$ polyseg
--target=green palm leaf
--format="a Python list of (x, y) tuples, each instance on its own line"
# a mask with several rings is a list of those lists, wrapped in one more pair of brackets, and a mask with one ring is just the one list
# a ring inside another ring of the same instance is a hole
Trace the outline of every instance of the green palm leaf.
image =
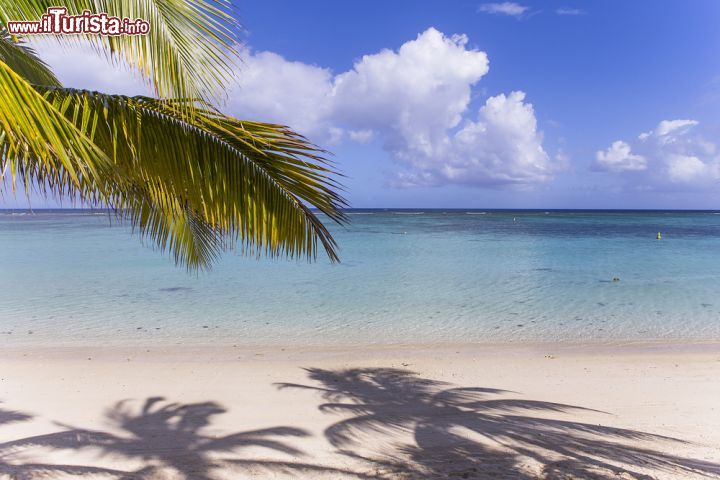
[[(324, 158), (324, 152), (285, 126), (233, 119), (207, 105), (233, 74), (235, 20), (227, 13), (229, 3), (224, 0), (73, 0), (64, 3), (72, 14), (87, 9), (122, 17), (143, 18), (152, 22), (151, 34), (146, 37), (87, 37), (102, 51), (137, 68), (164, 99), (129, 97), (60, 88), (59, 82), (31, 50), (9, 35), (0, 36), (0, 173), (10, 176), (13, 187), (19, 182), (46, 195), (76, 200), (94, 206), (108, 206), (158, 248), (171, 251), (177, 262), (193, 269), (208, 267), (221, 251), (240, 246), (244, 253), (316, 258), (320, 244), (332, 261), (338, 260), (337, 245), (323, 223), (310, 207), (315, 207), (338, 224), (347, 220), (341, 210), (345, 205), (332, 165)], [(0, 22), (11, 20), (37, 20), (53, 2), (42, 0), (0, 0)]]
[[(9, 172), (14, 185), (21, 163), (29, 158), (36, 159), (35, 174), (39, 179), (45, 176), (55, 176), (63, 179), (64, 185), (68, 188), (80, 189), (84, 182), (104, 173), (112, 168), (110, 160), (99, 147), (92, 142), (87, 136), (57, 110), (23, 78), (14, 71), (4, 62), (0, 60), (0, 137), (2, 141), (0, 150), (2, 166), (0, 170), (4, 178)], [(23, 179), (28, 186), (30, 178)]]
[[(225, 88), (234, 78), (234, 68), (238, 58), (236, 33), (239, 29), (237, 22), (230, 13), (231, 3), (227, 0), (67, 0), (61, 3), (68, 9), (68, 14), (80, 14), (85, 10), (97, 13), (104, 12), (111, 16), (146, 19), (152, 26), (148, 35), (129, 36), (69, 35), (62, 37), (44, 36), (66, 42), (76, 42), (80, 39), (91, 42), (102, 52), (107, 52), (112, 60), (124, 62), (140, 71), (144, 78), (148, 79), (161, 98), (189, 98), (213, 101), (221, 97)], [(50, 0), (0, 0), (0, 23), (11, 21), (38, 21), (48, 7), (57, 6), (57, 2)]]
[[(114, 96), (79, 90), (38, 87), (48, 102), (80, 131), (86, 134), (112, 161), (115, 171), (100, 178), (87, 178), (81, 186), (71, 192), (87, 201), (110, 205), (127, 218), (162, 249), (170, 248), (177, 261), (191, 268), (207, 267), (220, 251), (239, 245), (246, 253), (316, 258), (319, 241), (331, 260), (338, 260), (336, 244), (327, 229), (308, 205), (313, 205), (336, 221), (343, 222), (345, 218), (341, 211), (345, 201), (333, 190), (337, 187), (332, 170), (317, 148), (285, 127), (254, 122), (246, 123), (197, 106), (195, 116), (185, 117), (182, 102), (171, 102), (145, 97)], [(40, 182), (53, 194), (68, 194), (66, 176), (37, 176), (34, 172), (47, 172), (41, 159), (30, 156), (14, 169), (28, 173), (26, 182)]]
[(3, 61), (9, 68), (29, 82), (37, 85), (54, 86), (60, 86), (60, 82), (44, 62), (38, 58), (34, 50), (26, 43), (12, 37), (5, 28), (0, 28), (0, 61)]

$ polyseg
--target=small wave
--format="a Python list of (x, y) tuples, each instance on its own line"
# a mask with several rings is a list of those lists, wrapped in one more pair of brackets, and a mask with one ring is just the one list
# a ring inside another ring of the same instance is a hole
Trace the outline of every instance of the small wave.
[(470, 215), (485, 215), (488, 213), (486, 212), (465, 212), (465, 214)]
[(376, 213), (372, 212), (348, 212), (347, 215), (373, 215)]
[(400, 215), (423, 215), (426, 213), (424, 212), (392, 212), (393, 214)]

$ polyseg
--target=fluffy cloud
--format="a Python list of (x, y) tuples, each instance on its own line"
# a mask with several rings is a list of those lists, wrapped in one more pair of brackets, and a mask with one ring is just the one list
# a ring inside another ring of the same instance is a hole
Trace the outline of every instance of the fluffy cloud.
[(716, 187), (720, 179), (720, 157), (716, 145), (695, 132), (698, 121), (686, 119), (661, 121), (654, 130), (640, 134), (632, 146), (622, 141), (616, 141), (605, 151), (597, 151), (595, 166), (599, 169), (619, 174), (632, 174), (635, 184), (645, 188), (664, 189), (692, 189)]
[[(533, 107), (521, 92), (492, 96), (478, 109), (470, 109), (475, 86), (490, 69), (486, 53), (470, 46), (466, 35), (447, 36), (432, 27), (395, 50), (386, 49), (357, 59), (352, 68), (336, 74), (326, 68), (286, 59), (275, 53), (243, 50), (237, 86), (230, 88), (224, 111), (240, 118), (250, 118), (287, 124), (321, 144), (332, 146), (340, 142), (375, 143), (389, 153), (396, 166), (388, 182), (401, 186), (455, 184), (489, 186), (508, 184), (530, 184), (551, 179), (560, 162), (550, 159), (544, 150)], [(131, 71), (115, 68), (88, 48), (65, 50), (54, 44), (41, 45), (40, 52), (66, 85), (126, 94), (150, 94), (148, 87)]]
[(328, 122), (332, 107), (330, 100), (333, 76), (329, 70), (300, 62), (289, 61), (274, 53), (268, 52), (252, 53), (246, 49), (242, 56), (243, 60), (239, 77), (241, 85), (230, 93), (226, 110), (241, 118), (252, 118), (291, 125), (295, 129), (312, 137), (322, 136), (326, 140), (335, 136)]
[(623, 141), (616, 141), (605, 151), (598, 151), (596, 154), (596, 164), (601, 170), (605, 170), (613, 172), (633, 171), (644, 170), (648, 167), (645, 157), (631, 153), (631, 149), (630, 145)]
[(508, 15), (518, 17), (522, 16), (530, 8), (514, 2), (503, 2), (501, 3), (488, 3), (482, 4), (478, 7), (478, 11), (484, 13)]
[(447, 36), (431, 27), (395, 51), (387, 49), (358, 59), (352, 69), (333, 76), (327, 69), (286, 60), (276, 54), (246, 52), (240, 88), (231, 94), (230, 112), (239, 116), (252, 116), (286, 123), (320, 141), (331, 143), (345, 138), (362, 143), (378, 140), (400, 167), (390, 182), (397, 185), (437, 185), (448, 183), (475, 185), (521, 184), (549, 180), (555, 168), (543, 148), (532, 104), (525, 103), (525, 93), (519, 92), (489, 98), (471, 121), (469, 111), (474, 86), (489, 70), (488, 58), (484, 52), (468, 47), (468, 38), (463, 35)]
[(404, 149), (409, 142), (424, 149), (431, 149), (444, 131), (457, 125), (470, 100), (471, 87), (488, 72), (488, 59), (484, 52), (466, 49), (467, 37), (460, 35), (449, 37), (432, 28), (419, 35), (417, 39), (403, 44), (398, 51), (384, 50), (376, 54), (363, 56), (350, 71), (337, 75), (333, 87), (334, 118), (338, 122), (356, 129), (382, 129), (388, 131), (390, 147)]
[(424, 134), (457, 125), (470, 99), (471, 88), (488, 70), (488, 59), (484, 52), (466, 49), (467, 40), (465, 36), (447, 37), (432, 27), (396, 51), (386, 50), (360, 58), (351, 70), (333, 76), (328, 69), (287, 60), (276, 54), (268, 52), (244, 52), (239, 88), (230, 93), (229, 111), (239, 116), (253, 116), (286, 123), (308, 135), (327, 135), (330, 127), (340, 125), (351, 132), (351, 139), (368, 140), (376, 129), (405, 131), (407, 136), (421, 128)]
[(489, 98), (479, 110), (477, 121), (467, 121), (454, 135), (447, 135), (437, 144), (434, 152), (414, 151), (410, 144), (401, 157), (414, 168), (400, 174), (401, 183), (407, 185), (435, 185), (445, 183), (453, 183), (473, 185), (524, 184), (549, 180), (556, 169), (542, 146), (542, 138), (537, 129), (537, 123), (532, 105), (524, 102), (525, 92), (516, 91), (507, 96), (503, 94)]
[(60, 43), (39, 38), (40, 39), (32, 39), (32, 45), (40, 56), (51, 68), (63, 85), (70, 87), (126, 95), (150, 95), (152, 91), (148, 84), (143, 81), (139, 75), (122, 65), (115, 65), (102, 55), (97, 53), (91, 44), (74, 43), (61, 45)]
[(661, 121), (655, 130), (641, 134), (639, 138), (644, 141), (653, 136), (657, 138), (663, 144), (676, 141), (678, 136), (688, 132), (690, 128), (695, 126), (699, 123), (694, 120), (680, 119), (678, 120), (665, 120)]

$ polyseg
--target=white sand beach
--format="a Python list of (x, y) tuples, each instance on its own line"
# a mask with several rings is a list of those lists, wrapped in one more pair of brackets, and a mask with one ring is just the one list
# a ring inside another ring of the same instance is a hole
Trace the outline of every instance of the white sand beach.
[(544, 344), (383, 347), (335, 350), (228, 347), (110, 348), (10, 348), (0, 354), (0, 479), (66, 478), (179, 479), (297, 478), (586, 478), (657, 479), (720, 478), (720, 345), (682, 345), (566, 346)]
[(77, 0), (72, 1), (0, 0), (0, 480), (707, 480), (720, 478), (720, 0), (687, 2), (498, 0), (462, 1)]

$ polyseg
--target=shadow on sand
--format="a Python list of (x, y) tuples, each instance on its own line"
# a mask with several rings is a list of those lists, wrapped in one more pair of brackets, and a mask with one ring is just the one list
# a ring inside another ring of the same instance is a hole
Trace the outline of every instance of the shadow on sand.
[[(29, 480), (35, 478), (50, 478), (48, 475), (52, 473), (76, 474), (80, 475), (90, 473), (99, 473), (105, 470), (87, 467), (68, 465), (53, 465), (37, 463), (32, 463), (14, 464), (6, 462), (8, 454), (5, 448), (0, 448), (0, 479), (8, 478), (12, 480)], [(10, 423), (31, 420), (33, 416), (19, 412), (7, 410), (0, 408), (0, 427)]]
[[(5, 475), (14, 480), (47, 479), (61, 474), (72, 477), (98, 476), (129, 480), (140, 480), (162, 478), (184, 478), (190, 480), (210, 480), (215, 478), (214, 472), (231, 470), (237, 472), (251, 468), (254, 473), (298, 475), (302, 473), (309, 476), (324, 474), (340, 475), (344, 478), (369, 478), (363, 474), (327, 467), (293, 461), (254, 460), (242, 457), (242, 449), (260, 447), (270, 451), (300, 457), (304, 453), (287, 443), (287, 439), (307, 437), (308, 433), (298, 428), (278, 427), (241, 432), (217, 437), (203, 433), (214, 416), (225, 413), (225, 409), (213, 402), (186, 404), (170, 403), (159, 397), (146, 398), (140, 409), (132, 409), (132, 402), (121, 401), (106, 412), (106, 418), (115, 429), (120, 429), (122, 436), (102, 431), (79, 429), (62, 425), (63, 431), (0, 443), (0, 479)], [(102, 455), (141, 461), (144, 466), (134, 472), (92, 466), (25, 463), (13, 461), (17, 454), (32, 448), (48, 451), (76, 451), (93, 450)], [(15, 412), (0, 410), (0, 423), (29, 420), (30, 416)]]
[[(423, 378), (407, 370), (380, 368), (339, 370), (306, 369), (313, 385), (279, 384), (280, 388), (298, 388), (316, 390), (327, 402), (319, 406), (322, 411), (345, 417), (325, 429), (325, 436), (342, 454), (374, 464), (376, 469), (396, 478), (563, 479), (633, 479), (662, 478), (670, 472), (679, 477), (691, 476), (720, 478), (720, 465), (676, 456), (643, 445), (666, 444), (672, 452), (672, 444), (686, 443), (676, 439), (630, 430), (557, 419), (561, 414), (588, 409), (562, 404), (506, 397), (514, 392), (485, 388), (455, 388), (445, 383)], [(365, 446), (377, 443), (385, 437), (381, 452), (367, 453)], [(403, 435), (410, 440), (406, 443), (396, 444)]]
[[(352, 465), (343, 469), (298, 461), (304, 454), (295, 444), (310, 435), (300, 428), (282, 426), (215, 436), (209, 428), (226, 409), (214, 402), (184, 404), (167, 402), (162, 397), (152, 397), (140, 402), (120, 401), (104, 413), (110, 431), (89, 430), (58, 424), (59, 432), (0, 442), (0, 479), (24, 480), (55, 478), (110, 478), (124, 480), (255, 478), (267, 477), (420, 479), (461, 478), (490, 479), (641, 479), (690, 476), (720, 478), (720, 465), (668, 454), (683, 441), (641, 432), (561, 419), (571, 412), (601, 413), (570, 405), (513, 398), (513, 392), (487, 388), (458, 388), (400, 369), (372, 368), (339, 370), (307, 369), (311, 384), (279, 384), (280, 389), (304, 389), (319, 392), (326, 402), (319, 406), (320, 410), (340, 417), (324, 431), (327, 441), (338, 451), (332, 465)], [(129, 471), (93, 465), (65, 465), (23, 462), (23, 458), (43, 458), (38, 452), (85, 453), (106, 465), (111, 460), (140, 467)], [(31, 420), (32, 416), (0, 408), (0, 425)], [(257, 458), (256, 447), (270, 454)]]

